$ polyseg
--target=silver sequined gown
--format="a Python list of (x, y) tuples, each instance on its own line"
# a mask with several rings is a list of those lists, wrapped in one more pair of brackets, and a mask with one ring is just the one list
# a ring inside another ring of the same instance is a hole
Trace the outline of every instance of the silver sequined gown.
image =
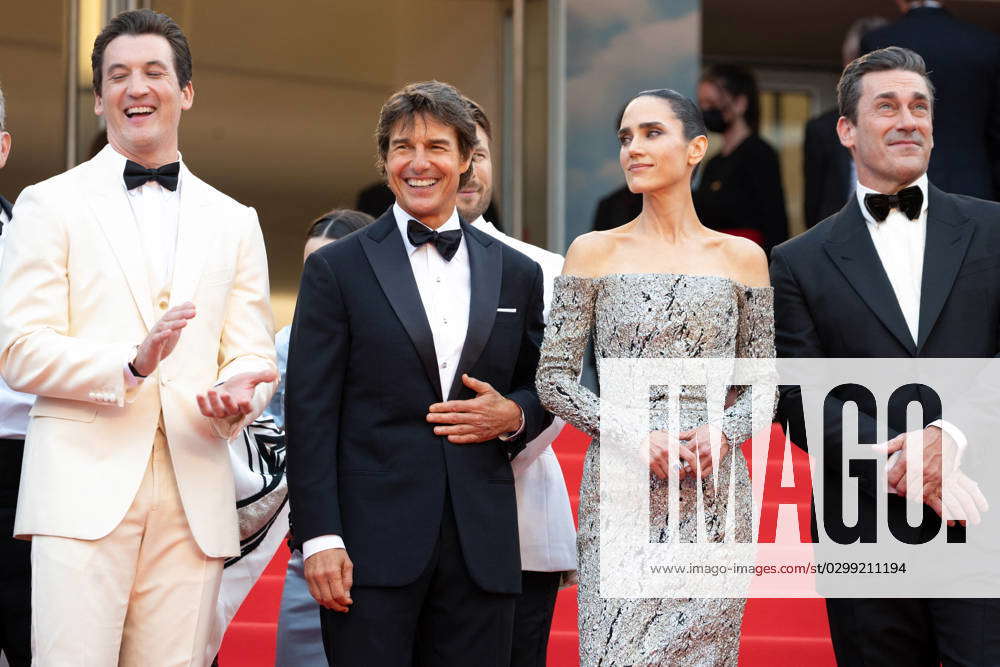
[[(773, 291), (769, 288), (748, 288), (723, 277), (670, 274), (613, 274), (592, 279), (569, 276), (557, 277), (537, 375), (537, 390), (545, 407), (594, 438), (586, 454), (579, 503), (579, 617), (580, 657), (582, 666), (669, 665), (736, 665), (745, 598), (689, 599), (659, 598), (633, 599), (602, 599), (599, 594), (599, 398), (577, 382), (591, 329), (596, 330), (595, 351), (598, 360), (610, 358), (774, 357)], [(726, 410), (720, 427), (734, 447), (719, 467), (718, 489), (708, 481), (684, 480), (681, 484), (678, 527), (682, 536), (693, 530), (694, 484), (702, 484), (709, 540), (720, 541), (725, 537), (723, 523), (713, 518), (714, 497), (727, 498), (731, 465), (736, 465), (736, 539), (751, 541), (751, 490), (746, 461), (737, 446), (751, 435), (750, 392), (743, 392)], [(667, 483), (650, 476), (650, 540), (658, 542), (674, 541), (667, 529)], [(707, 422), (703, 388), (685, 388), (680, 397), (680, 429), (685, 430)], [(666, 428), (665, 397), (652, 396), (650, 410), (653, 428)]]

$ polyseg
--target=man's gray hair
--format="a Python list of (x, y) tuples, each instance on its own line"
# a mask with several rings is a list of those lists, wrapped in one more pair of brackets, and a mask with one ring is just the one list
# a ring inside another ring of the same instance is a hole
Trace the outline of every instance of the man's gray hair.
[(6, 127), (5, 123), (6, 121), (6, 113), (5, 100), (2, 88), (0, 85), (0, 132), (5, 131)]
[(847, 118), (855, 126), (858, 120), (858, 106), (861, 95), (861, 80), (864, 75), (873, 72), (897, 70), (909, 71), (921, 76), (925, 81), (932, 105), (935, 90), (926, 70), (925, 62), (921, 56), (912, 50), (895, 46), (890, 46), (859, 57), (845, 67), (837, 86), (838, 104), (840, 115)]

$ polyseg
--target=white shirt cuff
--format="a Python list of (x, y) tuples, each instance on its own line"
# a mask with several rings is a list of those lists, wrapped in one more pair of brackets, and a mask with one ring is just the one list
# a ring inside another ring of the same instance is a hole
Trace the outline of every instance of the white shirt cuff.
[(498, 435), (498, 437), (501, 441), (506, 442), (515, 439), (523, 433), (525, 426), (525, 418), (523, 408), (519, 407), (520, 413), (520, 424), (517, 430), (511, 433)]
[(305, 541), (302, 546), (303, 556), (303, 560), (307, 559), (318, 552), (333, 549), (346, 549), (345, 545), (341, 536), (337, 535), (323, 535)]
[(968, 443), (965, 435), (957, 426), (943, 419), (938, 419), (927, 426), (938, 427), (952, 439), (958, 448), (959, 455), (964, 452)]
[(124, 380), (126, 389), (135, 387), (142, 383), (145, 378), (142, 378), (134, 375), (129, 367), (127, 362), (123, 370), (124, 376)]

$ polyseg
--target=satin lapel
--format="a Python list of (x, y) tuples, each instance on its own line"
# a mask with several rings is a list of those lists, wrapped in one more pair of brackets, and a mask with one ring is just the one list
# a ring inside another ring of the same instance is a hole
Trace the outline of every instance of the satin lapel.
[(949, 295), (966, 253), (972, 236), (973, 225), (968, 224), (968, 218), (961, 213), (950, 196), (931, 185), (929, 189), (929, 197), (921, 291), (918, 350), (924, 345)]
[(119, 180), (110, 182), (95, 167), (90, 170), (91, 191), (93, 195), (85, 197), (119, 264), (147, 330), (151, 329), (156, 323), (144, 252), (137, 226), (123, 183)]
[(359, 236), (363, 249), (385, 295), (414, 345), (437, 396), (442, 399), (441, 385), (432, 333), (394, 215), (391, 209)]
[(170, 300), (171, 306), (193, 300), (196, 289), (202, 276), (203, 268), (210, 251), (217, 247), (216, 242), (222, 223), (205, 213), (211, 210), (209, 186), (192, 174), (186, 167), (182, 167), (180, 203), (176, 247), (174, 258)]
[[(916, 347), (890, 282), (875, 248), (856, 199), (852, 198), (838, 214), (829, 238), (824, 244), (825, 251), (861, 298), (883, 324), (911, 354), (916, 353)], [(851, 327), (851, 322), (845, 322), (844, 327)]]
[(500, 244), (484, 233), (478, 232), (462, 221), (463, 240), (467, 245), (470, 264), (470, 303), (469, 322), (465, 341), (449, 396), (455, 398), (463, 386), (461, 375), (469, 372), (481, 355), (492, 331), (499, 303), (502, 280), (502, 250)]

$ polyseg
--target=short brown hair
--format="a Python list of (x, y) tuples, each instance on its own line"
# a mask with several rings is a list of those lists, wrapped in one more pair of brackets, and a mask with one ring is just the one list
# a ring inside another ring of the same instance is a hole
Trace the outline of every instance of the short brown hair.
[(192, 72), (192, 59), (187, 38), (174, 20), (165, 14), (155, 12), (149, 9), (141, 9), (122, 12), (115, 16), (104, 28), (95, 40), (91, 58), (93, 74), (93, 86), (96, 94), (100, 96), (103, 76), (103, 57), (108, 44), (117, 37), (124, 35), (139, 35), (150, 34), (159, 35), (165, 38), (173, 51), (174, 66), (180, 88), (184, 88), (191, 80)]
[[(408, 85), (391, 96), (381, 109), (375, 135), (378, 147), (377, 168), (384, 174), (391, 133), (399, 121), (409, 125), (417, 116), (425, 115), (453, 128), (456, 134), (460, 156), (463, 160), (469, 157), (477, 142), (475, 123), (461, 93), (449, 84), (432, 80)], [(460, 188), (472, 174), (472, 164), (469, 170), (461, 175)]]
[(838, 105), (840, 115), (847, 118), (856, 126), (858, 118), (858, 106), (862, 93), (861, 80), (865, 74), (873, 72), (900, 70), (916, 73), (924, 79), (930, 96), (931, 107), (933, 109), (934, 87), (928, 75), (923, 57), (911, 50), (895, 46), (873, 51), (854, 60), (845, 67), (837, 86)]
[(470, 98), (465, 97), (464, 100), (469, 110), (476, 125), (482, 128), (488, 139), (492, 142), (492, 130), (490, 121), (482, 108), (479, 104)]
[(307, 240), (313, 238), (324, 238), (337, 240), (374, 222), (374, 218), (366, 213), (349, 209), (333, 209), (313, 220), (306, 234)]

